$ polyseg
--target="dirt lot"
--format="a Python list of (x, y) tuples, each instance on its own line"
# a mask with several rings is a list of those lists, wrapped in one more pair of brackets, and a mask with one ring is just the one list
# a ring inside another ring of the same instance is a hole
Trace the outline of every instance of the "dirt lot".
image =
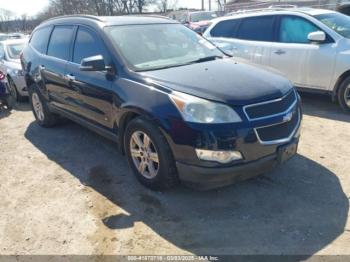
[(302, 137), (298, 156), (269, 174), (219, 190), (207, 192), (198, 192), (182, 187), (166, 193), (152, 192), (141, 186), (129, 171), (124, 157), (119, 154), (114, 144), (75, 124), (69, 122), (52, 129), (44, 129), (35, 124), (27, 105), (23, 104), (10, 114), (3, 111), (0, 116), (0, 254), (7, 254), (300, 254), (309, 256), (315, 254), (350, 254), (350, 230), (349, 211), (350, 189), (350, 117), (344, 114), (326, 98), (309, 96), (304, 96), (304, 117)]

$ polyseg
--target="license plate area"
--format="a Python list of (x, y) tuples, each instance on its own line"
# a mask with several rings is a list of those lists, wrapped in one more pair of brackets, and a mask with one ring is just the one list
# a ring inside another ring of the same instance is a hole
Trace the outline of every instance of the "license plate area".
[(285, 162), (294, 156), (297, 152), (298, 146), (297, 142), (292, 142), (292, 143), (285, 145), (279, 147), (277, 151), (278, 153), (278, 159), (279, 163), (281, 163)]

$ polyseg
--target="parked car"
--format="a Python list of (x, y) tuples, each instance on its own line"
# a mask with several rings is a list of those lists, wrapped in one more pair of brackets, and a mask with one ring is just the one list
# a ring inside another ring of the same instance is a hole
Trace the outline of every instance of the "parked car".
[(4, 40), (8, 39), (8, 35), (6, 34), (0, 33), (0, 41), (4, 41)]
[(14, 99), (13, 95), (8, 88), (8, 85), (6, 81), (6, 75), (2, 72), (0, 70), (0, 108), (1, 110), (4, 105), (8, 110), (10, 110), (14, 107), (15, 103), (15, 99)]
[(181, 23), (198, 33), (201, 34), (207, 29), (210, 24), (211, 20), (218, 17), (217, 13), (213, 11), (177, 11), (172, 13), (171, 13), (169, 17), (180, 22)]
[(350, 52), (346, 51), (350, 49), (350, 18), (337, 12), (327, 10), (304, 8), (292, 8), (294, 9), (276, 10), (267, 9), (262, 11), (245, 12), (215, 20), (204, 34), (206, 38), (235, 56), (263, 65), (270, 66), (284, 73), (300, 91), (318, 92), (330, 94), (334, 100), (338, 100), (340, 105), (345, 111), (350, 113)]
[(156, 17), (111, 17), (74, 16), (51, 19), (35, 29), (28, 45), (23, 51), (22, 60), (34, 115), (38, 124), (44, 127), (50, 127), (56, 124), (59, 116), (67, 117), (119, 143), (120, 150), (126, 154), (131, 169), (142, 184), (154, 189), (162, 189), (172, 187), (180, 181), (203, 188), (218, 187), (265, 172), (293, 156), (297, 150), (301, 118), (300, 99), (290, 81), (276, 74), (242, 63), (238, 63), (227, 57), (212, 44), (191, 30), (172, 20)]
[(18, 101), (23, 101), (28, 95), (28, 93), (20, 60), (20, 54), (24, 47), (27, 43), (29, 39), (10, 39), (0, 42), (0, 70), (6, 74), (7, 79), (9, 86), (11, 90), (15, 95), (15, 99)]
[(22, 33), (11, 33), (9, 34), (8, 35), (8, 39), (21, 39), (26, 38), (26, 35)]
[(336, 6), (336, 11), (337, 11), (344, 14), (349, 16), (350, 14), (350, 1), (346, 0), (344, 1), (338, 1), (337, 8)]

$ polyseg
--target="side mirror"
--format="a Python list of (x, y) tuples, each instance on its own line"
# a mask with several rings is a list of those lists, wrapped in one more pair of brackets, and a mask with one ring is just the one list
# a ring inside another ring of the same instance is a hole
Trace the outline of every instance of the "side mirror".
[(311, 42), (315, 42), (320, 43), (325, 41), (326, 39), (326, 34), (322, 31), (315, 31), (317, 32), (312, 32), (308, 34), (308, 40)]
[(81, 61), (80, 68), (81, 71), (103, 71), (107, 70), (106, 67), (104, 60), (102, 55), (96, 55), (98, 56), (94, 56), (85, 58)]

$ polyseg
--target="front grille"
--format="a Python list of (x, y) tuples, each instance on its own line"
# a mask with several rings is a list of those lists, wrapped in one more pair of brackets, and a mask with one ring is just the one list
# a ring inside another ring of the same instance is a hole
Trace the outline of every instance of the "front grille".
[(268, 142), (268, 143), (272, 142), (276, 143), (282, 140), (289, 140), (296, 130), (297, 126), (299, 125), (300, 117), (300, 113), (298, 109), (297, 109), (293, 111), (293, 115), (290, 121), (288, 121), (265, 127), (257, 128), (255, 130), (260, 142), (264, 143)]
[(244, 108), (245, 112), (247, 116), (250, 120), (255, 120), (267, 117), (270, 117), (274, 115), (282, 114), (290, 109), (297, 101), (296, 92), (293, 90), (283, 97), (279, 99), (274, 100), (261, 103), (253, 105), (249, 105)]

